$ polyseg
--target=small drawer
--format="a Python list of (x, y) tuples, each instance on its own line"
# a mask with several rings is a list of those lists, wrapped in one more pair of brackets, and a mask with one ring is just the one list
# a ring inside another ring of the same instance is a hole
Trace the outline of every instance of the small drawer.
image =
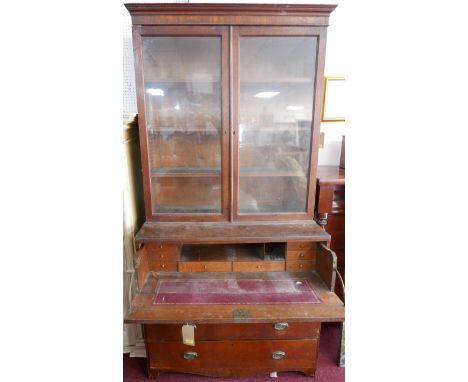
[[(320, 322), (278, 322), (245, 324), (239, 323), (211, 324), (196, 324), (195, 333), (195, 341), (245, 340), (254, 339), (258, 340), (267, 339), (293, 339), (318, 338), (320, 331)], [(182, 324), (150, 324), (144, 326), (145, 332), (145, 341), (150, 342), (173, 341), (182, 341)]]
[(285, 261), (254, 261), (248, 262), (240, 261), (238, 262), (233, 262), (233, 272), (264, 272), (285, 271)]
[(287, 250), (303, 250), (307, 249), (308, 250), (312, 250), (316, 249), (316, 242), (288, 242), (287, 245)]
[(232, 263), (224, 261), (220, 262), (214, 261), (205, 261), (207, 262), (199, 261), (190, 261), (186, 262), (178, 262), (178, 268), (179, 272), (232, 272)]
[(151, 261), (149, 265), (150, 270), (155, 271), (177, 271), (177, 262), (159, 261)]
[(287, 260), (315, 260), (316, 256), (316, 252), (313, 250), (309, 249), (305, 249), (303, 250), (288, 250), (286, 256)]
[(150, 242), (145, 244), (147, 250), (149, 254), (156, 254), (160, 255), (163, 254), (167, 256), (176, 255), (178, 256), (181, 250), (181, 245), (179, 244), (168, 244), (161, 242)]
[(177, 252), (154, 252), (149, 254), (150, 258), (155, 261), (175, 261), (179, 260), (179, 253)]
[(289, 261), (289, 259), (286, 263), (286, 271), (291, 272), (297, 272), (315, 270), (315, 266), (316, 264), (315, 260), (303, 260)]

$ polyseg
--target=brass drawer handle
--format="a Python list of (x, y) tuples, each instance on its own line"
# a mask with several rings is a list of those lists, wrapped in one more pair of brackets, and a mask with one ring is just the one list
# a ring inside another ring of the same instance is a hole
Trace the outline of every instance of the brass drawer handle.
[(285, 322), (274, 323), (274, 328), (277, 330), (284, 330), (288, 328), (288, 324), (289, 323)]
[(198, 353), (196, 352), (185, 352), (184, 355), (184, 359), (188, 360), (192, 360), (197, 358), (198, 357)]
[(272, 358), (278, 360), (285, 358), (286, 354), (284, 351), (273, 351), (272, 354)]
[(299, 255), (300, 257), (304, 257), (304, 253), (302, 252), (300, 252)]

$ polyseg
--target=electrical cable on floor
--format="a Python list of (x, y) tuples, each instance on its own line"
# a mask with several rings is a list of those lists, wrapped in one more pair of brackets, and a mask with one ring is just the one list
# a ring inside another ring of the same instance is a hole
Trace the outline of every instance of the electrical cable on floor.
[(336, 272), (338, 276), (342, 287), (343, 293), (343, 300), (345, 300), (345, 287), (343, 279), (339, 271), (338, 270), (337, 268), (336, 271)]

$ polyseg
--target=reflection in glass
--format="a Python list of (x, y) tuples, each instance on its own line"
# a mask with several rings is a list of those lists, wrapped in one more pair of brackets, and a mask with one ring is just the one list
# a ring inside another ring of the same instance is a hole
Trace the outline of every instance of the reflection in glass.
[(217, 36), (211, 37), (168, 37), (143, 37), (143, 65), (145, 88), (146, 120), (148, 139), (152, 205), (153, 213), (221, 213), (221, 38)]
[(240, 72), (239, 137), (239, 169), (238, 212), (243, 213), (306, 212), (313, 109), (316, 54), (317, 41), (315, 36), (290, 36), (286, 37), (267, 36), (263, 37), (240, 37)]

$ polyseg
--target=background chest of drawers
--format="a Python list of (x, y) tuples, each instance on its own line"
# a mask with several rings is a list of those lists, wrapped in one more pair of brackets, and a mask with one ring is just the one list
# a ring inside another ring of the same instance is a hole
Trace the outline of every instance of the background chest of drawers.
[[(345, 170), (337, 166), (318, 166), (315, 217), (316, 221), (331, 235), (330, 248), (337, 254), (338, 269), (344, 281), (345, 279)], [(343, 290), (341, 283), (337, 282), (336, 287), (336, 292), (344, 302)]]

